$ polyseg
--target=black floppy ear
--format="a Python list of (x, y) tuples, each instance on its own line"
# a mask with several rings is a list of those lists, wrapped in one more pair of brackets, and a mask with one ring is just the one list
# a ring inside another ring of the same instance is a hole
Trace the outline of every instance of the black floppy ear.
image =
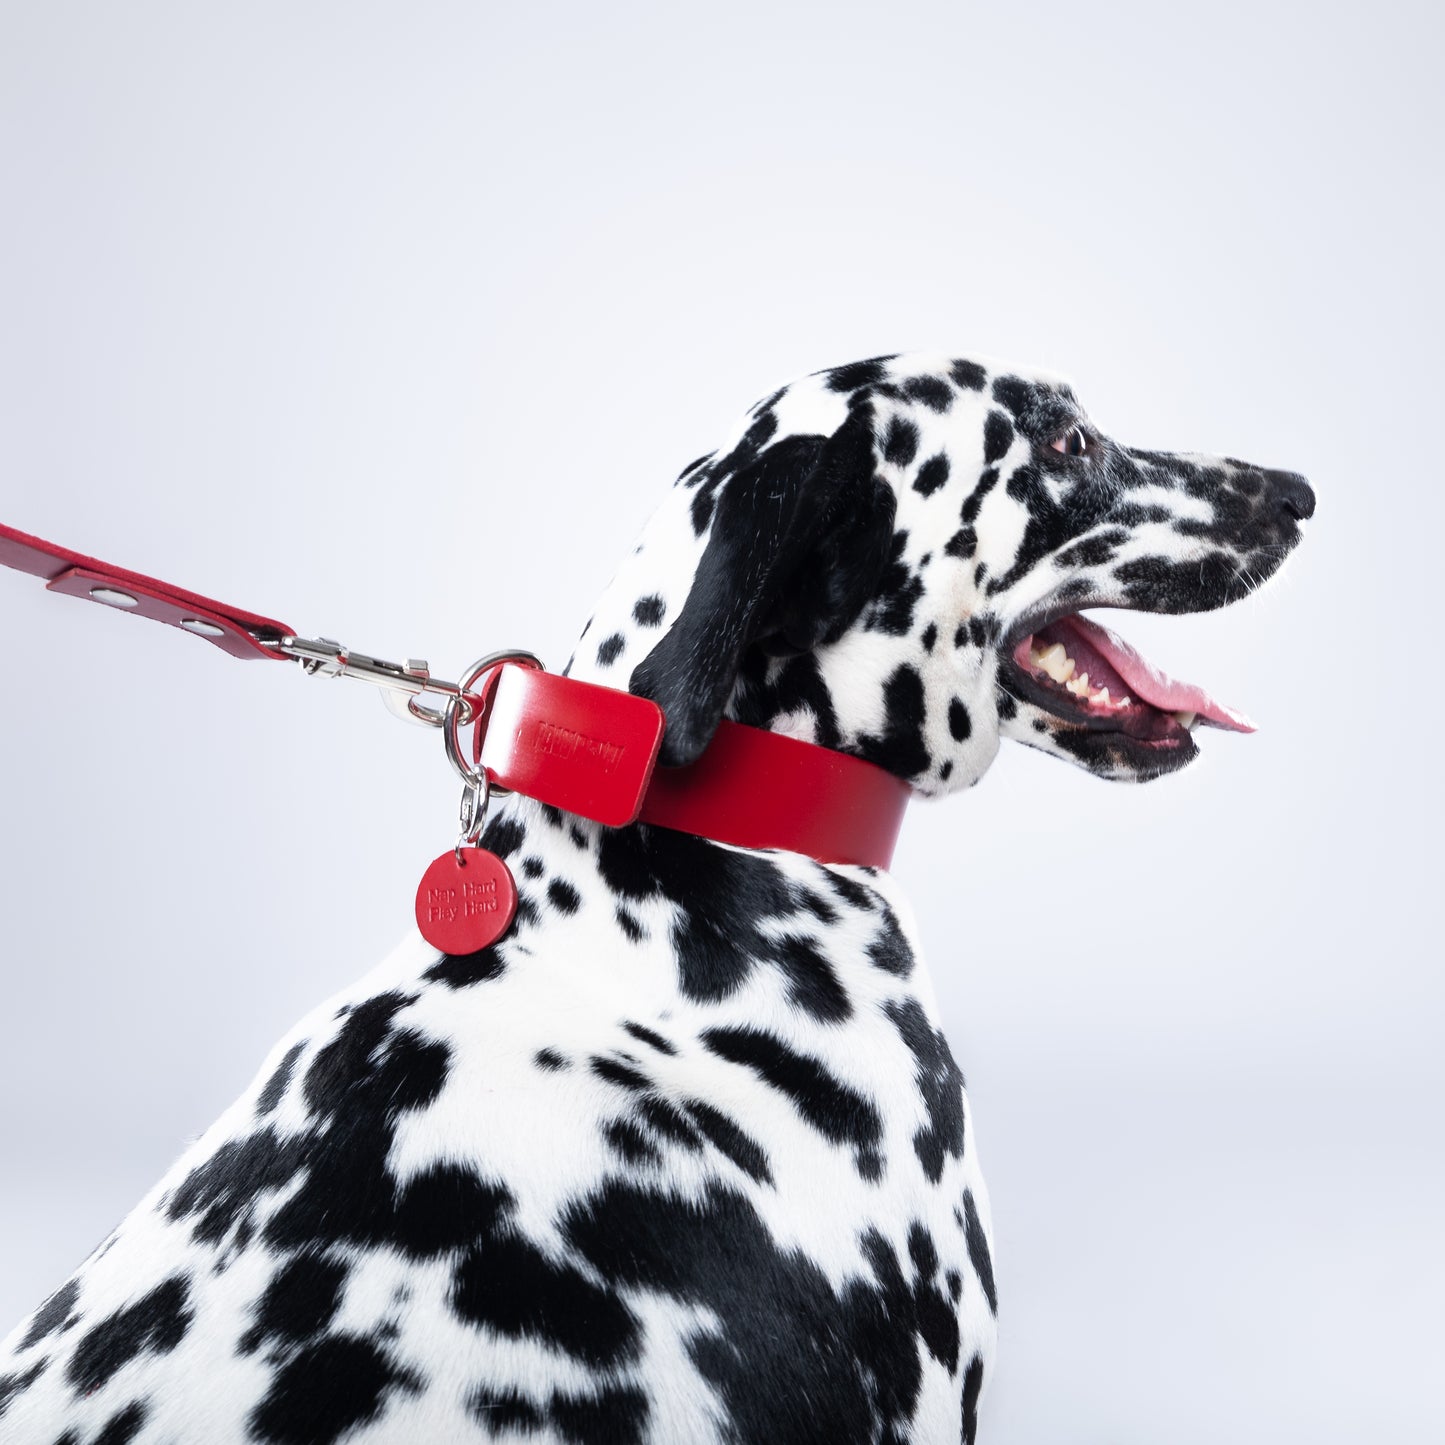
[(731, 693), (742, 656), (749, 645), (762, 642), (772, 652), (801, 652), (837, 638), (851, 625), (877, 585), (889, 553), (896, 502), (892, 489), (876, 476), (870, 407), (857, 406), (835, 434), (790, 436), (766, 448), (722, 484), (712, 518), (710, 534), (684, 606), (669, 632), (631, 674), (630, 691), (657, 701), (667, 717), (660, 762), (678, 767), (694, 761), (710, 742)]

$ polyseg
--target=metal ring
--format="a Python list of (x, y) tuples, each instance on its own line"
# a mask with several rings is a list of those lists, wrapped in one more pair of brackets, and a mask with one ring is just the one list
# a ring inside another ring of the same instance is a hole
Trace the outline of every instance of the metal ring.
[(478, 846), (483, 829), (492, 791), (489, 775), (483, 769), (478, 780), (465, 785), (459, 812), (459, 832), (454, 851), (458, 863), (462, 863), (462, 852), (464, 848)]
[(494, 784), (484, 767), (475, 767), (463, 756), (458, 735), (459, 729), (476, 721), (468, 698), (477, 682), (486, 674), (504, 663), (515, 663), (538, 670), (545, 670), (541, 661), (530, 653), (508, 650), (487, 655), (473, 664), (459, 681), (459, 695), (448, 702), (443, 717), (443, 734), (446, 753), (449, 761), (464, 783), (472, 786), (485, 779), (492, 796), (506, 796), (509, 790)]

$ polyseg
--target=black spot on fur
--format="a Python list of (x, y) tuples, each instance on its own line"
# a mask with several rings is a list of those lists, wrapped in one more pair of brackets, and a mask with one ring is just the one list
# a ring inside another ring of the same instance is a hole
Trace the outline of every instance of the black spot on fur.
[(621, 929), (630, 942), (635, 943), (641, 942), (646, 936), (646, 932), (640, 920), (626, 909), (619, 905), (615, 911), (615, 919)]
[(638, 1387), (611, 1383), (592, 1396), (566, 1396), (554, 1392), (549, 1405), (549, 1415), (564, 1440), (582, 1445), (603, 1445), (641, 1439), (649, 1408), (647, 1398)]
[(659, 594), (651, 594), (637, 599), (633, 608), (633, 618), (640, 626), (655, 627), (661, 624), (665, 615), (665, 601)]
[(903, 663), (893, 672), (884, 687), (884, 708), (885, 730), (882, 736), (865, 736), (860, 739), (859, 750), (865, 758), (905, 779), (917, 776), (929, 768), (931, 759), (923, 740), (925, 701), (922, 679), (916, 668)]
[(920, 642), (926, 652), (931, 653), (937, 641), (938, 631), (936, 623), (930, 622), (920, 636)]
[(706, 531), (715, 507), (715, 491), (700, 491), (694, 498), (690, 508), (690, 517), (695, 535), (700, 536)]
[(990, 1252), (985, 1234), (971, 1190), (966, 1190), (964, 1196), (965, 1218), (965, 1237), (971, 1263), (980, 1281), (992, 1313), (997, 1315), (997, 1297)]
[(491, 1433), (512, 1432), (530, 1434), (539, 1432), (546, 1422), (543, 1410), (532, 1401), (515, 1392), (491, 1393), (488, 1387), (481, 1387), (472, 1398), (468, 1408), (477, 1420)]
[(549, 1048), (541, 1048), (534, 1056), (534, 1061), (538, 1067), (544, 1070), (553, 1072), (565, 1070), (568, 1066), (566, 1059), (555, 1051)]
[(799, 887), (795, 896), (800, 907), (821, 922), (831, 925), (838, 920), (839, 914), (837, 909), (830, 901), (811, 889)]
[(598, 1077), (610, 1083), (629, 1090), (645, 1090), (651, 1088), (651, 1080), (642, 1072), (619, 1060), (595, 1055), (590, 1061), (591, 1070)]
[(543, 876), (545, 872), (545, 866), (539, 857), (530, 855), (522, 859), (521, 869), (524, 876), (530, 880), (535, 880)]
[(659, 1033), (639, 1023), (625, 1020), (623, 1027), (631, 1036), (666, 1055), (674, 1056), (678, 1053), (676, 1047)]
[(934, 1281), (940, 1265), (937, 1250), (931, 1235), (922, 1223), (916, 1221), (910, 1228), (908, 1239), (909, 1253), (916, 1273), (914, 1292), (919, 1332), (931, 1355), (952, 1374), (957, 1370), (960, 1345), (960, 1334), (956, 1311)]
[(976, 1445), (977, 1427), (977, 1410), (983, 1382), (984, 1371), (981, 1357), (974, 1355), (967, 1369), (962, 1394), (962, 1445)]
[(254, 1437), (271, 1445), (330, 1445), (358, 1425), (379, 1417), (387, 1394), (392, 1389), (417, 1390), (419, 1383), (414, 1375), (398, 1366), (375, 1342), (353, 1335), (337, 1334), (306, 1345), (276, 1372), (269, 1390), (249, 1419)]
[(120, 1368), (139, 1355), (167, 1353), (177, 1347), (192, 1322), (192, 1314), (188, 1306), (188, 1282), (180, 1275), (170, 1277), (133, 1304), (120, 1309), (87, 1331), (76, 1347), (65, 1374), (79, 1396), (101, 1388)]
[(662, 1159), (661, 1151), (640, 1125), (631, 1119), (621, 1118), (608, 1122), (603, 1131), (603, 1135), (611, 1148), (624, 1160), (630, 1164), (660, 1163)]
[(1013, 442), (1014, 430), (1009, 420), (1001, 411), (990, 411), (986, 419), (984, 432), (985, 444), (984, 460), (988, 464), (997, 463), (1006, 453)]
[(387, 1162), (399, 1117), (432, 1102), (446, 1081), (449, 1055), (446, 1046), (394, 1025), (395, 1016), (413, 997), (389, 991), (353, 1007), (334, 1040), (319, 1052), (304, 1078), (303, 1093), (315, 1119), (312, 1129), (281, 1139), (269, 1127), (225, 1144), (187, 1176), (167, 1204), (172, 1220), (191, 1218), (194, 1237), (216, 1244), (234, 1230), (238, 1239), (254, 1228), (258, 1206), (284, 1192), (284, 1198), (267, 1219), (263, 1235), (273, 1250), (319, 1250), (342, 1243), (388, 1248), (413, 1258), (428, 1258), (465, 1244), (510, 1201), (505, 1191), (458, 1165), (440, 1164), (402, 1183), (393, 1176)]
[(722, 1112), (701, 1101), (691, 1101), (684, 1107), (701, 1133), (716, 1149), (757, 1182), (771, 1184), (772, 1178), (766, 1154), (760, 1145)]
[(660, 1094), (652, 1093), (643, 1097), (636, 1106), (637, 1116), (644, 1122), (661, 1138), (695, 1152), (702, 1147), (700, 1137), (690, 1120), (677, 1108)]
[(909, 379), (902, 383), (902, 392), (908, 399), (919, 402), (938, 413), (946, 413), (952, 406), (954, 395), (947, 383), (934, 376), (917, 376)]
[(548, 886), (548, 899), (557, 910), (565, 915), (575, 914), (581, 905), (581, 897), (575, 887), (560, 879), (554, 879)]
[(597, 651), (597, 662), (605, 667), (616, 661), (625, 647), (625, 640), (621, 633), (613, 633), (600, 644)]
[(541, 917), (540, 910), (534, 897), (526, 890), (518, 889), (515, 913), (515, 924), (519, 929), (522, 925), (533, 926), (539, 923)]
[(846, 1281), (835, 1291), (824, 1272), (800, 1250), (780, 1248), (752, 1205), (741, 1195), (714, 1185), (698, 1196), (664, 1196), (616, 1180), (568, 1210), (564, 1233), (599, 1274), (623, 1287), (668, 1297), (714, 1315), (718, 1328), (696, 1334), (690, 1348), (695, 1366), (717, 1392), (729, 1416), (730, 1438), (740, 1445), (778, 1445), (782, 1442), (906, 1441), (922, 1381), (917, 1300), (890, 1245), (876, 1232), (862, 1241), (868, 1271)]
[(967, 560), (973, 556), (977, 547), (977, 531), (971, 526), (965, 526), (956, 531), (948, 540), (944, 547), (945, 555), (963, 560)]
[(1125, 587), (1125, 598), (1129, 605), (1151, 610), (1178, 613), (1212, 609), (1244, 595), (1249, 588), (1239, 566), (1226, 552), (1213, 551), (1196, 561), (1177, 561), (1164, 557), (1139, 558), (1115, 568), (1114, 575)]
[(1070, 545), (1057, 554), (1056, 564), (1062, 567), (1077, 568), (1103, 566), (1112, 560), (1119, 546), (1128, 540), (1129, 534), (1122, 529), (1113, 528), (1083, 539)]
[(716, 1028), (706, 1030), (701, 1037), (706, 1047), (720, 1057), (752, 1069), (759, 1077), (790, 1099), (802, 1117), (826, 1138), (853, 1147), (860, 1171), (875, 1178), (883, 1124), (876, 1108), (869, 1100), (833, 1075), (819, 1060), (796, 1051), (772, 1034), (754, 1028)]
[(909, 977), (914, 967), (914, 955), (891, 908), (885, 906), (883, 920), (879, 932), (869, 947), (868, 954), (873, 965), (899, 977)]
[(913, 482), (914, 490), (925, 496), (931, 495), (947, 483), (950, 473), (950, 464), (946, 455), (941, 453), (931, 458), (920, 467)]
[(24, 1393), (43, 1373), (50, 1362), (43, 1358), (26, 1371), (0, 1376), (0, 1417), (2, 1417), (12, 1401)]
[(456, 1267), (450, 1301), (453, 1312), (467, 1322), (485, 1326), (509, 1337), (535, 1340), (565, 1352), (595, 1369), (610, 1369), (637, 1356), (641, 1340), (637, 1318), (612, 1287), (594, 1282), (569, 1262), (554, 1260), (527, 1237), (502, 1231), (466, 1253)]
[(963, 390), (981, 391), (986, 383), (987, 373), (984, 368), (973, 362), (966, 360), (955, 360), (950, 370), (951, 379)]
[(791, 1002), (818, 1020), (831, 1023), (842, 1022), (852, 1015), (852, 1006), (835, 970), (813, 940), (802, 936), (787, 936), (775, 941), (775, 956), (789, 980), (789, 998)]
[(940, 781), (947, 781), (951, 775), (953, 770), (953, 761), (950, 759), (944, 761), (940, 766), (938, 776)]
[(769, 922), (797, 913), (796, 897), (773, 863), (761, 854), (732, 852), (686, 834), (637, 825), (602, 833), (598, 859), (604, 881), (622, 900), (641, 901), (660, 896), (675, 904), (671, 941), (685, 995), (704, 1003), (724, 998), (740, 987), (757, 964), (776, 958), (776, 946), (767, 929)]
[(505, 815), (499, 815), (487, 824), (480, 839), (480, 846), (504, 859), (511, 857), (521, 845), (525, 838), (525, 829), (519, 821)]
[(144, 1424), (147, 1416), (147, 1407), (141, 1401), (134, 1401), (109, 1420), (94, 1440), (93, 1445), (129, 1445)]
[(883, 455), (886, 461), (902, 467), (909, 466), (916, 456), (919, 440), (918, 426), (902, 417), (895, 416), (891, 419), (883, 441)]
[(322, 1332), (330, 1323), (340, 1302), (341, 1291), (347, 1276), (347, 1267), (338, 1260), (307, 1253), (293, 1256), (273, 1276), (255, 1310), (255, 1324), (240, 1338), (239, 1349), (251, 1353), (267, 1342), (300, 1343)]
[(964, 1145), (963, 1078), (941, 1031), (933, 1028), (915, 998), (887, 1003), (885, 1012), (916, 1059), (915, 1081), (929, 1121), (914, 1134), (914, 1149), (927, 1177), (936, 1184), (941, 1179), (945, 1157), (963, 1158)]
[(964, 703), (955, 696), (950, 702), (948, 710), (948, 724), (951, 737), (958, 742), (966, 741), (971, 734), (972, 729), (970, 716)]
[(500, 977), (505, 972), (505, 964), (495, 946), (489, 946), (470, 954), (445, 956), (423, 974), (424, 979), (442, 983), (453, 989), (465, 988)]
[(961, 506), (960, 519), (965, 525), (975, 523), (984, 501), (997, 483), (1000, 471), (994, 467), (989, 467), (982, 472), (973, 490)]
[(167, 1212), (171, 1220), (193, 1217), (192, 1236), (207, 1244), (218, 1244), (234, 1231), (249, 1233), (253, 1230), (256, 1204), (269, 1193), (286, 1187), (305, 1166), (304, 1146), (299, 1139), (282, 1139), (269, 1128), (225, 1141), (206, 1162), (196, 1167), (168, 1199)]
[(892, 358), (884, 357), (850, 364), (832, 369), (828, 374), (828, 389), (837, 392), (850, 392), (862, 387), (883, 381), (887, 375), (885, 362)]
[(72, 1278), (54, 1292), (35, 1312), (31, 1319), (29, 1328), (19, 1344), (19, 1351), (25, 1351), (51, 1334), (57, 1333), (73, 1322), (72, 1309), (79, 1296), (80, 1290), (79, 1282)]
[(281, 1059), (277, 1067), (258, 1095), (256, 1109), (257, 1115), (267, 1115), (277, 1107), (288, 1086), (297, 1061), (305, 1046), (302, 1042), (292, 1046)]
[(873, 912), (879, 907), (879, 901), (874, 893), (864, 885), (856, 880), (828, 870), (826, 874), (826, 881), (838, 896), (849, 906), (863, 912)]

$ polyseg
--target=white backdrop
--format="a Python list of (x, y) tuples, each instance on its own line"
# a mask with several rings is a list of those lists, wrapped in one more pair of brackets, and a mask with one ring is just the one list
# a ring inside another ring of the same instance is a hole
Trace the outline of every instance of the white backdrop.
[[(1441, 540), (1440, 11), (1421, 5), (927, 5), (83, 4), (2, 0), (0, 20), (0, 520), (387, 656), (426, 654), (443, 673), (509, 643), (558, 664), (655, 498), (752, 401), (795, 373), (898, 348), (990, 353), (1065, 370), (1104, 429), (1135, 444), (1219, 450), (1309, 474), (1321, 508), (1284, 582), (1232, 613), (1124, 622), (1130, 640), (1261, 720), (1255, 738), (1207, 734), (1197, 769), (1143, 790), (1114, 787), (1013, 747), (973, 793), (912, 811), (897, 869), (913, 895), (955, 1049), (969, 1079), (997, 1225), (1003, 1354), (983, 1415), (988, 1442), (1424, 1441), (1441, 1439), (1440, 1032), (1436, 602)], [(86, 608), (0, 575), (0, 1333), (56, 1285), (250, 1076), (269, 1043), (305, 1008), (373, 963), (406, 927), (419, 870), (451, 836), (455, 787), (432, 737), (392, 722), (366, 689), (238, 663), (169, 631)]]

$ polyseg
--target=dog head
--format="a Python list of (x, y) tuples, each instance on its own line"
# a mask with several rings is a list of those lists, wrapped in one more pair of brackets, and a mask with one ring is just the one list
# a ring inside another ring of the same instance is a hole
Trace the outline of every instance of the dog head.
[(661, 762), (680, 766), (698, 757), (724, 716), (868, 758), (933, 794), (976, 782), (1007, 735), (1115, 779), (1146, 780), (1180, 768), (1195, 758), (1194, 726), (1249, 729), (1240, 715), (1155, 670), (1116, 636), (1078, 613), (1086, 607), (1181, 613), (1215, 609), (1243, 597), (1279, 569), (1315, 504), (1305, 479), (1230, 459), (1140, 451), (1108, 439), (1092, 424), (1067, 384), (1041, 374), (934, 356), (899, 356), (858, 363), (804, 377), (752, 408), (726, 445), (686, 468), (589, 622), (569, 671), (656, 699), (668, 717)]

